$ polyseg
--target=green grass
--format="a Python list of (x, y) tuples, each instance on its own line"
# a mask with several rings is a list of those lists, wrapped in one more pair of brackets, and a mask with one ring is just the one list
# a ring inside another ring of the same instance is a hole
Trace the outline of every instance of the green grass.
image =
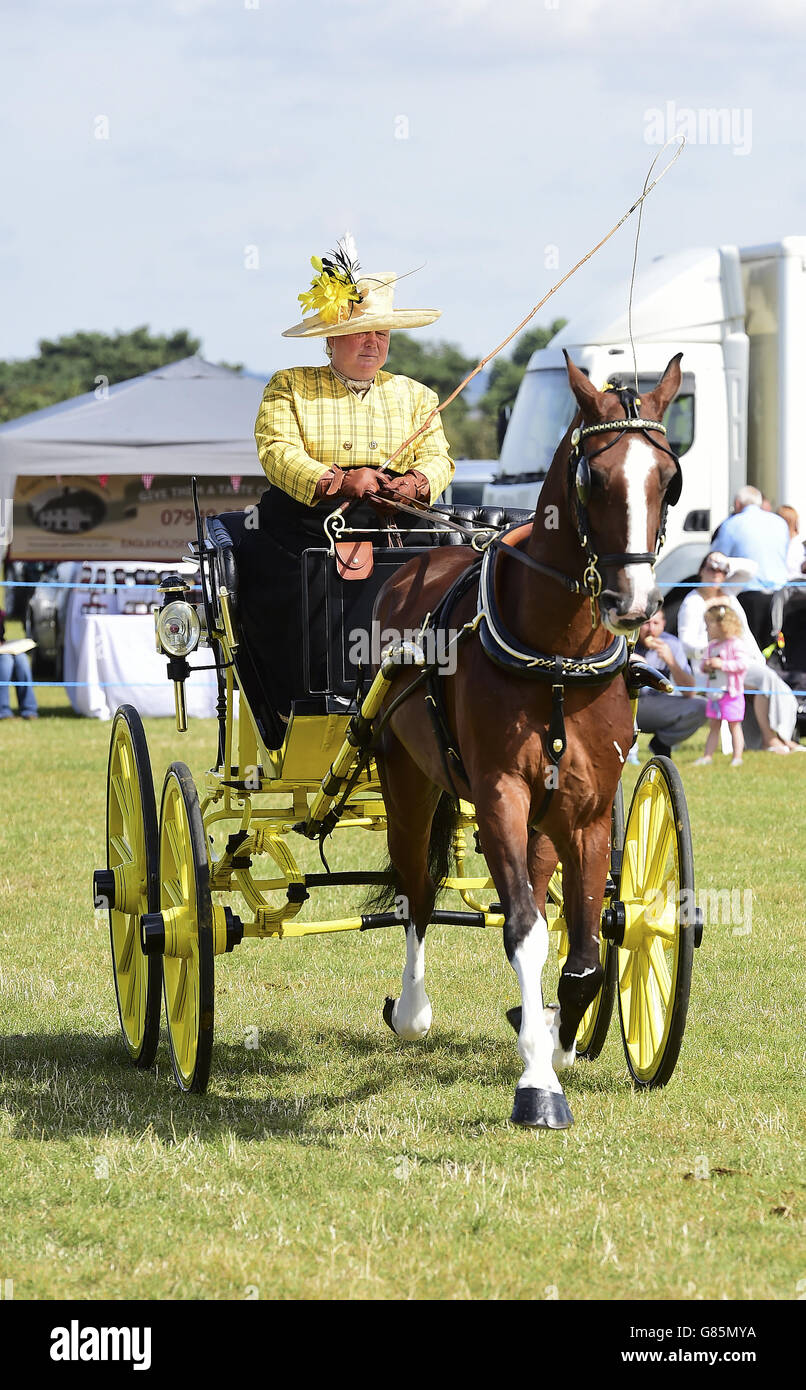
[[(3, 812), (0, 830), (0, 1282), (12, 1278), (16, 1299), (85, 1298), (672, 1298), (791, 1299), (805, 1277), (803, 1165), (803, 998), (806, 757), (748, 754), (740, 772), (721, 759), (710, 769), (690, 768), (704, 741), (696, 738), (677, 755), (691, 809), (698, 887), (753, 889), (752, 932), (737, 936), (731, 923), (711, 923), (697, 955), (687, 1033), (675, 1076), (662, 1092), (637, 1093), (628, 1082), (616, 1016), (602, 1056), (564, 1076), (576, 1126), (564, 1133), (521, 1131), (506, 1122), (521, 1064), (504, 1012), (519, 996), (497, 932), (432, 928), (428, 935), (428, 986), (435, 1010), (432, 1034), (422, 1045), (400, 1045), (380, 1021), (384, 994), (398, 994), (404, 947), (400, 931), (315, 937), (304, 942), (249, 941), (217, 962), (216, 1039), (208, 1094), (189, 1098), (177, 1092), (163, 1036), (155, 1072), (139, 1073), (127, 1062), (119, 1036), (106, 928), (91, 906), (91, 870), (104, 862), (105, 783), (109, 725), (72, 717), (60, 691), (40, 692), (41, 720), (0, 725)], [(214, 727), (198, 721), (181, 737), (168, 719), (146, 723), (157, 790), (168, 762), (182, 757), (198, 779), (215, 755)], [(382, 839), (357, 832), (338, 838), (329, 860), (334, 868), (378, 863)], [(355, 892), (320, 893), (317, 912), (355, 911)], [(244, 1046), (252, 1027), (259, 1029), (259, 1048)], [(302, 844), (302, 858), (314, 868), (315, 849)], [(638, 769), (626, 768), (625, 792)]]

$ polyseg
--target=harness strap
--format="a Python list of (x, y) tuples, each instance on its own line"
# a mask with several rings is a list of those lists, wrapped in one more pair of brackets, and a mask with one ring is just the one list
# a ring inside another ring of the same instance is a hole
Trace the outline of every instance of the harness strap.
[[(545, 746), (547, 755), (553, 766), (552, 770), (558, 769), (560, 762), (566, 751), (567, 741), (564, 717), (564, 685), (561, 678), (560, 658), (556, 658), (557, 665), (556, 674), (558, 678), (552, 685), (552, 706), (550, 718), (545, 737)], [(547, 814), (555, 788), (553, 776), (547, 786), (545, 794), (537, 811), (529, 822), (530, 828), (534, 828)]]

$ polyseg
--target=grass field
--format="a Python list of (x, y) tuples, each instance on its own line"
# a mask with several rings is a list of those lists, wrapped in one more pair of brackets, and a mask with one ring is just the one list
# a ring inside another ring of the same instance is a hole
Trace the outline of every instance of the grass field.
[[(433, 1032), (423, 1044), (400, 1045), (380, 1021), (383, 997), (399, 993), (403, 932), (344, 934), (297, 943), (249, 942), (217, 961), (216, 1040), (209, 1091), (199, 1098), (177, 1092), (164, 1037), (155, 1072), (139, 1073), (127, 1061), (119, 1035), (105, 921), (92, 913), (91, 874), (104, 860), (105, 786), (109, 725), (73, 717), (61, 691), (40, 692), (41, 720), (0, 724), (0, 1170), (0, 1281), (13, 1280), (15, 1298), (262, 1299), (314, 1298), (793, 1299), (806, 1292), (803, 997), (806, 926), (806, 756), (747, 755), (742, 770), (690, 768), (705, 739), (696, 739), (677, 756), (690, 801), (698, 888), (752, 890), (752, 923), (710, 922), (697, 955), (687, 1033), (676, 1073), (666, 1090), (639, 1094), (628, 1082), (616, 1016), (602, 1057), (564, 1075), (576, 1125), (564, 1133), (521, 1131), (506, 1122), (521, 1064), (504, 1012), (519, 996), (498, 932), (434, 927), (428, 933), (428, 985), (434, 1008)], [(166, 764), (182, 757), (198, 778), (214, 757), (214, 727), (199, 721), (182, 737), (167, 719), (146, 724), (158, 795)], [(377, 864), (381, 838), (353, 831), (329, 855), (333, 868)], [(317, 897), (317, 908), (356, 910), (356, 895), (344, 890)], [(625, 769), (626, 794), (638, 769)]]

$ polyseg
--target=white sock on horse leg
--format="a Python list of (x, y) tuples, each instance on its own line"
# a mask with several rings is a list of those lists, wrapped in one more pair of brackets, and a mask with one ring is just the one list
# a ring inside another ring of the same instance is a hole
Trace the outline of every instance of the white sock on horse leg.
[(432, 1024), (432, 1008), (425, 990), (425, 940), (419, 941), (413, 924), (408, 923), (406, 927), (406, 960), (403, 972), (401, 994), (392, 1011), (392, 1022), (395, 1032), (405, 1040), (415, 1040), (424, 1036)]
[(522, 1006), (521, 1024), (518, 1040), (518, 1051), (526, 1066), (517, 1087), (530, 1087), (562, 1093), (562, 1088), (553, 1069), (552, 1062), (554, 1043), (544, 1015), (542, 992), (542, 971), (548, 954), (548, 930), (545, 918), (539, 912), (532, 928), (513, 954), (512, 963), (521, 988)]

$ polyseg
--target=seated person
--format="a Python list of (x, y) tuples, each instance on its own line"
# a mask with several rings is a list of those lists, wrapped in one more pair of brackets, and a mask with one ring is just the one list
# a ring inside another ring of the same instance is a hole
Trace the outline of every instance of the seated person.
[(748, 697), (743, 729), (745, 745), (749, 750), (761, 748), (781, 755), (801, 747), (794, 739), (797, 717), (797, 699), (778, 674), (769, 667), (750, 630), (745, 612), (732, 590), (724, 588), (731, 568), (729, 559), (719, 551), (710, 551), (698, 571), (702, 588), (692, 589), (679, 608), (677, 622), (678, 635), (689, 658), (699, 662), (709, 644), (705, 620), (705, 608), (714, 601), (723, 601), (729, 604), (739, 616), (743, 627), (742, 639), (749, 661), (745, 677), (745, 687)]
[(281, 727), (288, 721), (292, 700), (305, 694), (302, 660), (302, 553), (327, 544), (322, 521), (350, 501), (349, 526), (377, 529), (384, 500), (436, 502), (455, 472), (439, 414), (400, 452), (401, 446), (424, 424), (439, 402), (435, 393), (413, 379), (384, 372), (390, 331), (428, 325), (440, 316), (438, 309), (405, 310), (393, 309), (394, 273), (361, 274), (351, 237), (342, 240), (332, 258), (311, 261), (317, 271), (311, 290), (299, 296), (304, 308), (316, 311), (282, 336), (325, 339), (328, 365), (295, 367), (277, 372), (267, 384), (254, 428), (258, 454), (271, 486), (261, 498), (254, 527), (246, 532), (238, 557), (244, 580), (241, 619), (251, 650), (265, 652), (271, 665), (267, 687)]
[[(13, 717), (11, 702), (11, 686), (15, 684), (19, 714), (25, 719), (36, 719), (39, 715), (32, 680), (32, 673), (28, 656), (24, 653), (10, 653), (0, 651), (0, 720)], [(5, 641), (5, 612), (0, 608), (0, 645)]]
[(691, 736), (703, 723), (706, 717), (706, 699), (695, 695), (692, 688), (696, 683), (680, 639), (665, 631), (665, 618), (662, 606), (640, 629), (635, 651), (637, 656), (658, 671), (679, 688), (672, 695), (646, 687), (639, 693), (637, 717), (639, 731), (653, 734), (649, 746), (651, 753), (671, 757), (672, 748)]

